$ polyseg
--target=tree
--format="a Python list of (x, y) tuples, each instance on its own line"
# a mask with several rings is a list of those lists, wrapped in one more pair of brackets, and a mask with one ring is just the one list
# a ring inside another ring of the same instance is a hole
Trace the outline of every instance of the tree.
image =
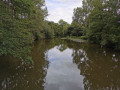
[(61, 35), (62, 37), (66, 35), (69, 24), (63, 20), (61, 20), (63, 19), (59, 20), (58, 24), (60, 25), (61, 29)]
[(83, 35), (84, 33), (82, 26), (82, 25), (75, 21), (73, 21), (71, 25), (70, 25), (68, 29), (67, 34), (67, 35), (71, 36), (70, 35), (79, 37)]
[(34, 1), (30, 0), (1, 0), (0, 3), (0, 55), (11, 55), (23, 61), (28, 63), (32, 60), (30, 56), (31, 47), (30, 46), (34, 40), (35, 39), (35, 35), (34, 32), (40, 32), (42, 29), (42, 24), (44, 21), (44, 15), (43, 11), (41, 7), (43, 6), (43, 0), (38, 0)]
[(87, 35), (88, 39), (91, 43), (95, 43), (112, 48), (116, 50), (120, 50), (120, 41), (119, 43), (120, 37), (120, 27), (119, 23), (120, 17), (119, 11), (120, 7), (120, 1), (118, 0), (113, 0), (115, 1), (111, 0), (83, 0), (83, 6), (80, 8), (78, 8), (74, 9), (74, 12), (73, 21), (75, 21), (82, 25), (83, 29), (84, 27), (84, 32), (86, 32), (86, 37)]
[(48, 24), (50, 23), (46, 21), (44, 24), (44, 30), (45, 38), (48, 38), (49, 39), (54, 37), (54, 32), (53, 28)]

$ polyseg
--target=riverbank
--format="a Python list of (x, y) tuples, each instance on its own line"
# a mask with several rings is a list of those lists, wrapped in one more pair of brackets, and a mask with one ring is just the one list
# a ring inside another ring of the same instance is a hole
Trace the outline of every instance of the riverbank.
[(88, 40), (84, 40), (76, 38), (61, 38), (61, 39), (74, 41), (75, 42), (82, 43), (86, 43), (87, 41)]

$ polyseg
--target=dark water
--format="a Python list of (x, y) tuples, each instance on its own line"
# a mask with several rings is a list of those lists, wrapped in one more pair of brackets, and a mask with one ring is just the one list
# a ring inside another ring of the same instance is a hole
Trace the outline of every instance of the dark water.
[(32, 51), (32, 56), (34, 61), (34, 65), (31, 65), (27, 66), (20, 62), (20, 61), (16, 60), (9, 56), (7, 57), (0, 57), (0, 90), (120, 90), (120, 53), (109, 50), (107, 50), (96, 45), (85, 44), (81, 44), (70, 41), (57, 39), (55, 40), (43, 40), (35, 43), (34, 47)]

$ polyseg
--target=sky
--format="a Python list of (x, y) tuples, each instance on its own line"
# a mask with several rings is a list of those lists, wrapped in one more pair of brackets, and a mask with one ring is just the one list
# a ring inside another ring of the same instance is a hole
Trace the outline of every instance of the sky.
[(60, 19), (62, 19), (70, 24), (72, 21), (73, 12), (74, 8), (81, 7), (82, 5), (82, 0), (46, 0), (46, 4), (48, 11), (49, 16), (47, 18), (48, 21), (53, 21), (57, 23)]

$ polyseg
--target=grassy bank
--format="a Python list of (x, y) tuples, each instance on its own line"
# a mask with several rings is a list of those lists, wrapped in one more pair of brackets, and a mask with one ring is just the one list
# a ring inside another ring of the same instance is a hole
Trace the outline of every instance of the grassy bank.
[(86, 43), (87, 41), (88, 40), (84, 40), (76, 37), (66, 37), (64, 38), (60, 38), (63, 39), (70, 40), (76, 42), (82, 43)]

